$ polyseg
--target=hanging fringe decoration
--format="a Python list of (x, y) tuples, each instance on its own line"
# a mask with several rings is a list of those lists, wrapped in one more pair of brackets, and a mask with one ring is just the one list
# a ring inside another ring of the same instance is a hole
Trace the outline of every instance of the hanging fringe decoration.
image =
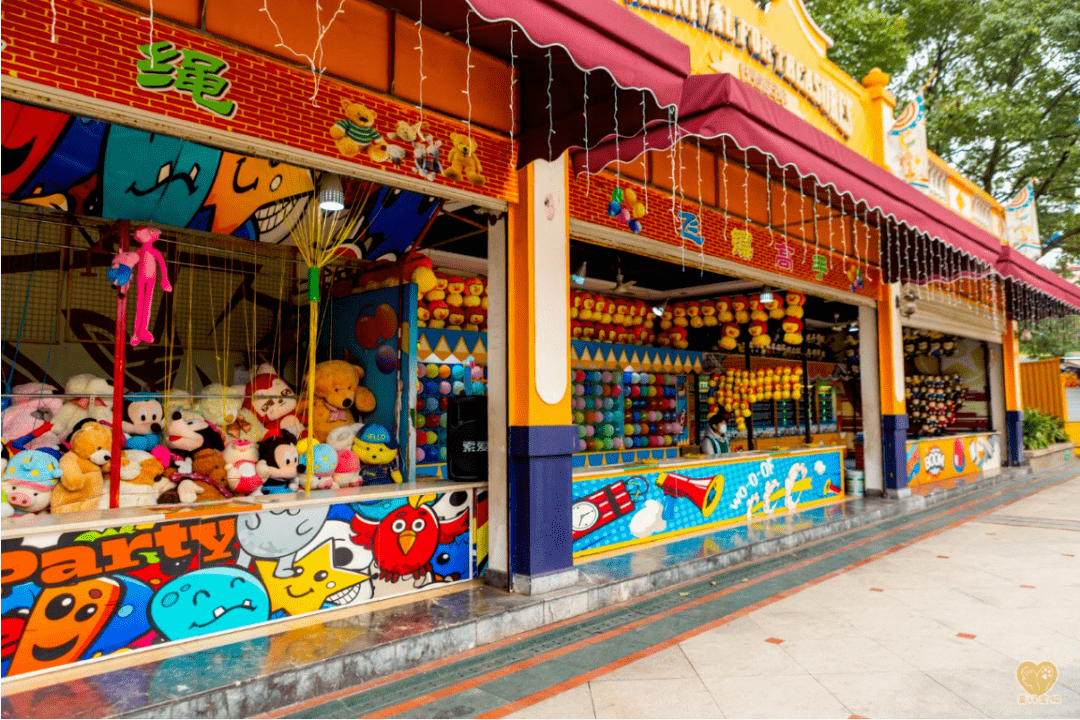
[(510, 83), (509, 103), (510, 115), (510, 141), (511, 147), (510, 168), (512, 175), (516, 167), (516, 162), (514, 150), (515, 145), (516, 117), (514, 100), (517, 81), (516, 74), (514, 43), (515, 27), (513, 23), (509, 23), (509, 27)]
[(471, 147), (472, 143), (472, 113), (473, 107), (471, 95), (471, 71), (474, 67), (471, 61), (472, 52), (470, 19), (472, 12), (471, 8), (466, 3), (465, 29), (466, 33), (466, 44), (467, 48), (466, 57), (466, 88), (462, 92), (466, 95), (467, 101), (467, 113), (466, 124), (467, 134)]
[[(417, 27), (418, 43), (413, 49), (418, 51), (419, 55), (419, 80), (418, 97), (420, 120), (420, 124), (423, 125), (425, 118), (425, 111), (423, 91), (426, 75), (424, 74), (423, 15), (424, 5), (423, 0), (420, 1), (417, 21), (413, 24)], [(513, 36), (513, 30), (511, 30), (511, 39)]]
[(547, 105), (549, 125), (549, 129), (547, 141), (548, 147), (548, 155), (547, 160), (553, 163), (553, 137), (555, 133), (553, 122), (553, 97), (552, 93), (553, 79), (553, 58), (551, 48), (548, 48), (547, 55), (548, 72), (547, 91)]
[(588, 127), (588, 99), (589, 99), (587, 86), (590, 70), (585, 70), (583, 78), (583, 104), (584, 138), (585, 161), (586, 175), (586, 197), (588, 197), (591, 189), (591, 174), (589, 160), (590, 145)]
[(326, 70), (323, 64), (323, 38), (338, 16), (344, 13), (345, 0), (339, 0), (337, 8), (327, 23), (323, 24), (321, 16), (322, 6), (316, 1), (316, 20), (317, 32), (314, 50), (309, 54), (299, 52), (285, 43), (279, 26), (272, 16), (268, 7), (268, 0), (263, 0), (263, 6), (259, 11), (265, 13), (274, 28), (278, 41), (274, 46), (287, 50), (298, 58), (306, 60), (312, 74), (313, 82), (313, 93), (309, 99), (314, 107), (319, 107), (317, 102), (322, 76)]

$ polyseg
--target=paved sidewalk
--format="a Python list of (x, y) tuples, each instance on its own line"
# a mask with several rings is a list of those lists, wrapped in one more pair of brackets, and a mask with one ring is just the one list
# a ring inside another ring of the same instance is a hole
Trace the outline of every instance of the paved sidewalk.
[[(610, 671), (542, 700), (543, 692), (525, 700), (536, 702), (509, 716), (523, 718), (746, 717), (757, 718), (884, 717), (1080, 717), (1080, 478), (1075, 478), (805, 588), (772, 603)], [(1017, 680), (1018, 664), (1054, 662), (1058, 675), (1043, 704), (1018, 703), (1026, 693)]]

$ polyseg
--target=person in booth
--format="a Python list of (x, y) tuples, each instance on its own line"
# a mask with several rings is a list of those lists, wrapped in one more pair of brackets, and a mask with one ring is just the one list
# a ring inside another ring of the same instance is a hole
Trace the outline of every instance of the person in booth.
[(727, 412), (719, 411), (708, 418), (707, 425), (700, 442), (700, 451), (707, 456), (713, 456), (730, 453), (727, 425)]

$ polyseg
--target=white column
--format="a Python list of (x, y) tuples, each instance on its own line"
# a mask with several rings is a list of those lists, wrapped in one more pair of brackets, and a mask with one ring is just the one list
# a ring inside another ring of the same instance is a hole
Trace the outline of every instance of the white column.
[(882, 447), (882, 425), (880, 401), (880, 377), (877, 317), (877, 309), (859, 306), (860, 370), (862, 401), (862, 421), (864, 440), (864, 457), (865, 487), (868, 492), (880, 493), (884, 491)]
[(509, 556), (508, 438), (507, 311), (507, 223), (505, 215), (488, 228), (488, 329), (487, 333), (488, 413), (488, 564), (492, 580), (505, 586), (509, 573)]

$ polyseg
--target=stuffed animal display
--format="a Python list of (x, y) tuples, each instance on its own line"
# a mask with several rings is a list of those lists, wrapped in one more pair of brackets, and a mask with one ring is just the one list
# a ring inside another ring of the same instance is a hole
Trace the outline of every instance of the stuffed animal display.
[(425, 291), (421, 292), (418, 310), (418, 327), (425, 328), (480, 332), (487, 332), (487, 310), (488, 306), (487, 279), (482, 276), (460, 276), (457, 271), (435, 270), (433, 277), (433, 284)]

